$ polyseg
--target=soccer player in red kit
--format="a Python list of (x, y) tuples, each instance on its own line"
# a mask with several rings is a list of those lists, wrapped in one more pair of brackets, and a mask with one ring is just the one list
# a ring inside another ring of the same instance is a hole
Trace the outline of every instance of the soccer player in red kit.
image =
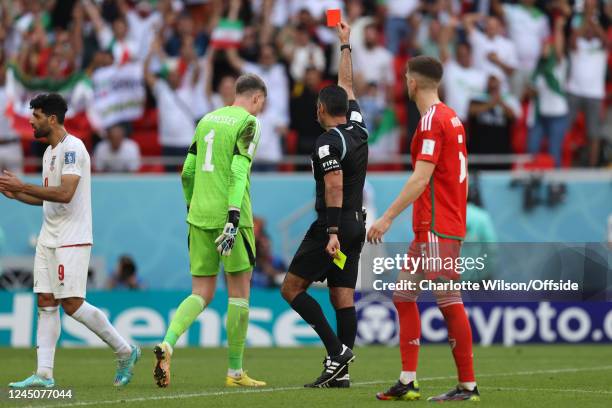
[[(435, 258), (459, 258), (461, 243), (466, 233), (467, 177), (467, 156), (465, 130), (455, 112), (439, 100), (438, 89), (444, 71), (439, 61), (430, 57), (418, 56), (409, 61), (406, 76), (409, 96), (416, 104), (421, 115), (411, 146), (411, 154), (414, 171), (398, 196), (381, 218), (376, 221), (368, 232), (368, 242), (379, 243), (395, 218), (410, 205), (414, 204), (412, 221), (415, 238), (408, 251), (408, 255), (429, 260), (422, 269), (401, 271), (399, 280), (418, 282), (423, 279), (440, 281), (457, 279), (461, 276), (454, 270), (435, 263)], [(433, 292), (448, 328), (449, 341), (457, 368), (459, 384), (449, 392), (428, 399), (434, 401), (480, 400), (473, 369), (472, 335), (470, 326), (459, 291), (450, 290)], [(399, 315), (402, 370), (399, 380), (386, 391), (377, 394), (378, 400), (414, 400), (420, 398), (420, 392), (416, 378), (416, 372), (420, 339), (419, 311), (416, 302), (420, 293), (418, 289), (414, 291), (396, 291), (392, 297)]]

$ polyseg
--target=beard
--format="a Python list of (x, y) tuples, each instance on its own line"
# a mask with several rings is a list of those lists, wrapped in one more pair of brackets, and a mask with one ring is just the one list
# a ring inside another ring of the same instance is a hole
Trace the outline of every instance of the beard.
[(50, 126), (46, 128), (35, 128), (34, 131), (34, 138), (36, 139), (47, 138), (51, 132)]

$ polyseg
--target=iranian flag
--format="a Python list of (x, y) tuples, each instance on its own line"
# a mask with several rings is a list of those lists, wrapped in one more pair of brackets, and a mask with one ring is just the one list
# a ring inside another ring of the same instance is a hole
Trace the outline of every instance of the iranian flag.
[(25, 75), (15, 64), (10, 64), (7, 69), (6, 86), (6, 93), (8, 101), (6, 113), (14, 129), (23, 137), (32, 138), (32, 128), (29, 122), (31, 111), (29, 104), (30, 100), (39, 94), (53, 92), (61, 94), (66, 100), (68, 104), (68, 109), (65, 120), (65, 125), (68, 131), (80, 137), (88, 136), (92, 131), (88, 118), (87, 112), (91, 108), (94, 94), (91, 82), (83, 72), (77, 72), (62, 80), (55, 80), (47, 78), (36, 78)]
[(211, 45), (216, 48), (231, 48), (238, 47), (243, 37), (243, 23), (238, 20), (221, 19), (219, 23), (212, 33), (211, 38)]

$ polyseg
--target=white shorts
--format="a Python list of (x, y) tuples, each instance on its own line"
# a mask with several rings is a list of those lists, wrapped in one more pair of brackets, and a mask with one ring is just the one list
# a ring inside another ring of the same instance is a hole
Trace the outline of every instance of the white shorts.
[(34, 283), (33, 287), (34, 293), (52, 293), (55, 299), (60, 299), (72, 297), (85, 298), (91, 249), (91, 245), (60, 248), (50, 248), (37, 244), (34, 266)]

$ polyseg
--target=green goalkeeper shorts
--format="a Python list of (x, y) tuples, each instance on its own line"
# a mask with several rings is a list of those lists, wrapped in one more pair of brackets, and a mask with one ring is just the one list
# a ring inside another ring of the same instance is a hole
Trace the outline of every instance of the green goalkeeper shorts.
[(255, 263), (255, 240), (253, 228), (239, 228), (234, 246), (229, 256), (222, 256), (217, 251), (215, 241), (222, 233), (224, 229), (208, 229), (204, 230), (189, 224), (189, 235), (188, 239), (189, 245), (190, 271), (192, 276), (214, 276), (218, 274), (220, 264), (222, 261), (225, 273), (235, 273), (248, 271), (252, 270)]

